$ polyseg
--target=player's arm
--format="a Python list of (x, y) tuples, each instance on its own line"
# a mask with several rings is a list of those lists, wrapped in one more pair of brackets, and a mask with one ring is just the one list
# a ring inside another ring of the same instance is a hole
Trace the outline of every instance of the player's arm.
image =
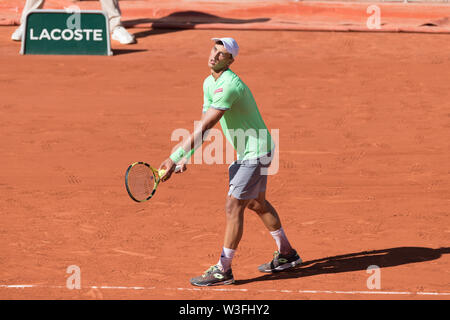
[(207, 110), (202, 116), (200, 123), (190, 135), (173, 154), (162, 163), (159, 169), (166, 169), (166, 174), (162, 177), (162, 181), (169, 179), (174, 170), (176, 165), (190, 150), (194, 148), (196, 141), (204, 142), (203, 138), (206, 131), (214, 127), (224, 114), (226, 110), (222, 110), (218, 109), (212, 107)]
[[(179, 168), (181, 169), (173, 171), (176, 173), (182, 173), (186, 171), (187, 169), (187, 164), (189, 160), (195, 152), (195, 149), (191, 149), (191, 150), (181, 161), (177, 163), (177, 167), (181, 167)], [(203, 121), (205, 117), (206, 111), (204, 111), (202, 112), (201, 121)], [(175, 147), (177, 148), (181, 147), (183, 142), (181, 142)]]

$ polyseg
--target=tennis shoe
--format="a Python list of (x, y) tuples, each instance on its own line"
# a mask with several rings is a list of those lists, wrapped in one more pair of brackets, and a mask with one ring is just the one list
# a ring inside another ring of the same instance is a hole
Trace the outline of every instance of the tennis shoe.
[(226, 285), (234, 283), (234, 279), (231, 268), (226, 272), (223, 271), (220, 266), (216, 265), (211, 267), (205, 271), (203, 275), (193, 278), (190, 281), (191, 284), (197, 286), (209, 286), (222, 285)]
[(118, 41), (122, 44), (131, 44), (136, 42), (134, 35), (130, 34), (124, 27), (120, 26), (119, 26), (115, 28), (112, 34), (112, 39)]
[(265, 273), (271, 273), (283, 271), (293, 268), (301, 264), (303, 260), (299, 256), (295, 250), (290, 255), (284, 255), (277, 251), (275, 251), (274, 256), (272, 261), (261, 265), (258, 268), (259, 271)]
[(23, 36), (24, 30), (23, 26), (21, 25), (15, 30), (11, 36), (11, 40), (16, 41), (21, 41)]

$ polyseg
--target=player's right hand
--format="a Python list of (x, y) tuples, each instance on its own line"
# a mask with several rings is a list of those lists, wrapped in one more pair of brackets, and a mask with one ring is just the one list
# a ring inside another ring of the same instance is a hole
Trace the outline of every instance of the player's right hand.
[(164, 175), (161, 176), (161, 181), (163, 181), (164, 182), (168, 180), (174, 171), (176, 166), (172, 159), (168, 158), (166, 160), (162, 162), (159, 168), (159, 170), (163, 169), (166, 171)]

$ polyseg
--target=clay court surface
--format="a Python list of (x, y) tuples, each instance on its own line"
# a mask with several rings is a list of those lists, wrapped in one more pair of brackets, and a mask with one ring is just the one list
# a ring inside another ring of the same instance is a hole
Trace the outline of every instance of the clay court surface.
[[(1, 220), (0, 299), (379, 299), (450, 299), (449, 107), (450, 41), (446, 34), (351, 33), (256, 31), (161, 30), (131, 29), (138, 37), (139, 44), (125, 47), (113, 42), (114, 57), (50, 56), (19, 56), (19, 44), (8, 40), (14, 27), (1, 27), (0, 32), (0, 127), (1, 147), (0, 202)], [(146, 161), (156, 166), (169, 155), (174, 143), (169, 140), (174, 128), (193, 129), (193, 121), (199, 119), (202, 106), (202, 82), (208, 74), (207, 60), (213, 36), (233, 36), (241, 46), (240, 56), (231, 68), (250, 86), (269, 129), (279, 129), (279, 174), (269, 177), (268, 198), (280, 213), (286, 233), (306, 264), (292, 272), (272, 276), (259, 273), (256, 266), (270, 260), (276, 244), (254, 213), (246, 212), (244, 235), (233, 263), (236, 285), (203, 289), (191, 287), (188, 280), (218, 261), (224, 233), (224, 206), (228, 184), (227, 165), (191, 165), (187, 172), (161, 184), (154, 199), (141, 205), (131, 201), (124, 188), (124, 171), (132, 161)], [(67, 269), (71, 265), (80, 266), (82, 290), (66, 289)], [(381, 266), (381, 289), (367, 289), (369, 265)], [(12, 285), (31, 285), (19, 289)]]

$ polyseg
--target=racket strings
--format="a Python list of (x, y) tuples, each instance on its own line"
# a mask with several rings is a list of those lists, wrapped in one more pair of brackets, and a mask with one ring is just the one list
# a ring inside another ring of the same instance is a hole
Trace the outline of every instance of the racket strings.
[(145, 200), (150, 196), (151, 196), (154, 189), (154, 177), (152, 172), (150, 168), (143, 164), (137, 164), (132, 167), (128, 173), (128, 187), (131, 194), (136, 200), (140, 201)]

